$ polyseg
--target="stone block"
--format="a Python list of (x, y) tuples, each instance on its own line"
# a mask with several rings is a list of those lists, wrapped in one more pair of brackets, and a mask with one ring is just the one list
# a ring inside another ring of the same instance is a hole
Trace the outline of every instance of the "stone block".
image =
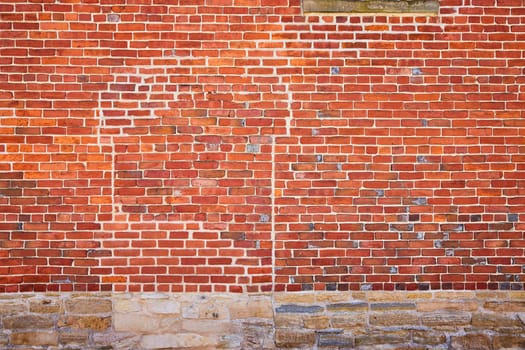
[(260, 318), (272, 319), (273, 313), (271, 299), (268, 297), (256, 298), (251, 298), (244, 301), (232, 303), (230, 306), (230, 315), (232, 319)]
[(153, 332), (159, 330), (160, 326), (160, 318), (139, 314), (120, 314), (118, 313), (113, 315), (113, 326), (116, 331), (129, 332), (135, 332), (139, 333), (148, 332)]
[(44, 313), (42, 314), (58, 313), (62, 311), (61, 303), (55, 299), (45, 298), (43, 299), (36, 299), (30, 300), (29, 310), (33, 313)]
[(216, 342), (209, 338), (197, 334), (187, 333), (179, 333), (175, 334), (152, 334), (143, 336), (140, 343), (141, 346), (146, 349), (155, 349), (178, 348), (201, 348), (214, 346)]
[(110, 331), (108, 332), (97, 332), (93, 333), (92, 337), (92, 341), (94, 345), (98, 348), (108, 349), (115, 350), (122, 350), (137, 349), (140, 341), (140, 336), (136, 334), (115, 332)]
[(411, 303), (389, 302), (391, 303), (374, 303), (370, 304), (370, 309), (373, 311), (385, 311), (404, 310), (415, 310), (416, 308), (416, 304), (412, 303)]
[(223, 334), (240, 333), (241, 329), (239, 324), (235, 324), (231, 322), (223, 320), (195, 319), (184, 319), (181, 323), (181, 328), (184, 332), (193, 333), (199, 333), (204, 332), (208, 334)]
[(517, 317), (513, 315), (506, 315), (501, 313), (497, 314), (493, 313), (477, 313), (472, 315), (472, 326), (477, 327), (484, 329), (488, 328), (493, 329), (503, 328), (520, 327), (521, 323)]
[(142, 307), (141, 308), (141, 304), (138, 300), (134, 299), (124, 299), (116, 298), (113, 303), (114, 309), (113, 311), (119, 313), (140, 312)]
[(85, 316), (80, 316), (72, 315), (70, 316), (64, 316), (59, 320), (58, 325), (59, 327), (63, 327), (83, 329), (89, 329), (97, 331), (107, 330), (111, 325), (111, 317)]
[(303, 317), (298, 315), (288, 314), (276, 314), (274, 319), (275, 325), (278, 328), (292, 328), (303, 327)]
[(95, 314), (112, 313), (112, 302), (110, 299), (98, 298), (74, 298), (66, 301), (66, 312), (74, 314)]
[(305, 328), (311, 329), (315, 329), (317, 330), (329, 328), (330, 324), (330, 320), (328, 317), (323, 315), (324, 316), (309, 316), (311, 317), (306, 316), (304, 319), (303, 323)]
[(413, 343), (414, 342), (418, 344), (433, 345), (445, 344), (447, 340), (446, 334), (445, 333), (435, 332), (425, 330), (425, 331), (421, 330), (421, 331), (417, 330), (419, 331), (413, 331), (412, 335), (413, 339)]
[(448, 312), (439, 312), (435, 313), (429, 313), (421, 315), (422, 324), (427, 326), (434, 327), (439, 326), (453, 328), (462, 327), (470, 324), (471, 318), (470, 314), (466, 313)]
[(348, 303), (342, 303), (328, 304), (326, 307), (328, 312), (363, 312), (368, 310), (368, 303), (362, 302), (350, 302)]
[(246, 322), (242, 324), (242, 328), (243, 340), (242, 344), (241, 349), (255, 349), (266, 350), (274, 349), (274, 329), (272, 321), (268, 320), (269, 321), (251, 322)]
[(419, 325), (419, 319), (417, 315), (412, 313), (404, 312), (399, 312), (372, 313), (371, 313), (369, 317), (371, 325), (378, 326), (385, 326), (392, 327), (412, 325)]
[(315, 294), (309, 292), (307, 293), (275, 293), (274, 299), (277, 304), (288, 304), (293, 303), (297, 304), (301, 303), (308, 304), (315, 304)]
[(346, 334), (340, 331), (325, 331), (318, 333), (318, 337), (317, 342), (318, 347), (343, 348), (354, 348), (354, 338), (352, 335)]
[(84, 345), (88, 342), (89, 334), (87, 330), (64, 330), (59, 332), (59, 343), (63, 345), (69, 345), (67, 346), (76, 345)]
[(41, 329), (52, 328), (54, 325), (54, 320), (52, 317), (39, 315), (22, 315), (18, 316), (11, 316), (3, 318), (3, 324), (4, 328), (9, 329)]
[(410, 333), (407, 331), (396, 331), (392, 332), (387, 332), (375, 333), (360, 335), (355, 338), (355, 346), (363, 346), (372, 345), (378, 348), (382, 345), (386, 345), (406, 343), (410, 343)]
[(44, 346), (54, 346), (58, 345), (58, 334), (55, 332), (19, 332), (10, 334), (10, 343), (14, 345)]
[(479, 306), (478, 302), (474, 300), (452, 301), (438, 301), (431, 300), (427, 301), (421, 301), (417, 303), (417, 311), (422, 312), (447, 311), (456, 311), (473, 312), (478, 310)]
[(450, 347), (455, 350), (492, 350), (490, 338), (486, 334), (477, 333), (475, 334), (467, 334), (463, 336), (451, 336), (451, 343)]
[(483, 307), (488, 310), (496, 312), (525, 312), (525, 301), (488, 301), (484, 303)]
[(28, 307), (25, 303), (21, 302), (7, 301), (0, 301), (0, 314), (1, 316), (18, 314), (28, 311)]
[(525, 349), (525, 333), (522, 332), (521, 334), (514, 334), (498, 335), (494, 336), (493, 343), (493, 349), (511, 349), (516, 350)]
[(317, 313), (323, 311), (322, 307), (318, 305), (304, 305), (290, 304), (286, 304), (284, 305), (280, 305), (280, 306), (276, 308), (276, 312), (279, 313)]
[(315, 332), (311, 331), (305, 331), (285, 329), (277, 329), (275, 332), (275, 342), (278, 347), (289, 348), (300, 347), (307, 348), (311, 348), (316, 341), (316, 337)]
[(364, 328), (368, 322), (368, 315), (363, 313), (351, 313), (353, 314), (342, 315), (338, 314), (331, 317), (330, 318), (331, 327), (336, 328), (341, 328), (347, 330), (352, 330), (353, 333), (360, 333), (364, 332)]
[(180, 303), (172, 300), (147, 300), (145, 303), (145, 309), (151, 313), (162, 314), (180, 314), (181, 310), (181, 306)]

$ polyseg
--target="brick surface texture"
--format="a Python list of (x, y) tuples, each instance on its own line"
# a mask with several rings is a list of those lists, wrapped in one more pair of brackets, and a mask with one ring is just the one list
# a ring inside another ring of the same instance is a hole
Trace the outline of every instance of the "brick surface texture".
[[(111, 292), (227, 292), (395, 290), (520, 290), (524, 288), (525, 170), (525, 8), (522, 0), (442, 0), (437, 14), (386, 15), (304, 13), (300, 0), (213, 0), (27, 1), (1, 1), (0, 7), (0, 292), (106, 291)], [(317, 341), (329, 344), (347, 341), (342, 335), (329, 334)], [(43, 337), (42, 343), (56, 343), (56, 339)], [(402, 322), (413, 322), (410, 312)]]

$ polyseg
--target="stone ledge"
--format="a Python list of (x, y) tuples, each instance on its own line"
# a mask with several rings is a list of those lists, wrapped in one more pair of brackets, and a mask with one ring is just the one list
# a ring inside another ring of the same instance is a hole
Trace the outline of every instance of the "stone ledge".
[(437, 14), (439, 11), (439, 2), (436, 0), (399, 0), (395, 1), (391, 0), (303, 0), (303, 11), (306, 13), (377, 13), (408, 14), (412, 13)]

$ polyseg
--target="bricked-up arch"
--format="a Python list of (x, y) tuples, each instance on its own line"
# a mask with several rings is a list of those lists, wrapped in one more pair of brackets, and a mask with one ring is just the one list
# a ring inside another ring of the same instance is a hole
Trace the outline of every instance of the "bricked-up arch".
[(303, 0), (303, 9), (305, 13), (352, 13), (359, 14), (374, 13), (397, 14), (415, 14), (419, 13), (432, 14), (437, 14), (439, 11), (439, 0)]

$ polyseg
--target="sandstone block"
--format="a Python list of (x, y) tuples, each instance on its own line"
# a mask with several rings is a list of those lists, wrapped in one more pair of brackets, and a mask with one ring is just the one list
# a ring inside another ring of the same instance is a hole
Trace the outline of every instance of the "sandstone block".
[(181, 310), (181, 306), (180, 303), (172, 300), (147, 300), (145, 303), (146, 310), (152, 313), (163, 314), (180, 314)]
[(331, 327), (336, 328), (341, 328), (347, 330), (352, 330), (353, 333), (362, 333), (368, 321), (368, 316), (363, 313), (353, 313), (346, 315), (337, 315), (330, 317)]
[(288, 328), (292, 327), (296, 328), (299, 327), (303, 327), (303, 318), (302, 316), (287, 314), (276, 314), (274, 319), (275, 325), (278, 328)]
[(232, 319), (259, 318), (267, 318), (269, 319), (273, 317), (273, 313), (272, 306), (270, 298), (265, 297), (263, 298), (252, 298), (245, 301), (239, 302), (234, 303), (230, 305), (230, 314)]
[(383, 313), (372, 313), (370, 316), (370, 324), (377, 326), (390, 326), (394, 327), (398, 326), (415, 325), (419, 324), (419, 319), (417, 315), (412, 313), (404, 312), (387, 312)]
[(488, 301), (483, 304), (485, 309), (497, 312), (525, 312), (525, 301)]
[(54, 320), (52, 317), (39, 315), (23, 315), (19, 316), (12, 316), (4, 318), (3, 323), (4, 328), (9, 329), (39, 329), (52, 328), (54, 325)]
[(323, 347), (354, 348), (354, 340), (353, 336), (335, 331), (337, 332), (322, 332), (318, 334), (318, 338), (317, 343), (319, 347)]
[(451, 336), (451, 348), (455, 350), (491, 350), (491, 343), (490, 339), (487, 335), (483, 334), (469, 334), (462, 336)]
[(421, 301), (417, 303), (417, 311), (422, 312), (447, 311), (459, 311), (470, 312), (477, 311), (479, 307), (479, 303), (473, 300), (457, 301), (437, 301), (432, 300), (428, 301)]
[(182, 330), (189, 333), (198, 333), (205, 332), (211, 334), (225, 334), (240, 333), (241, 329), (239, 324), (235, 324), (228, 321), (219, 320), (199, 319), (191, 319), (187, 320), (183, 319), (181, 325)]
[(326, 307), (328, 312), (360, 312), (367, 311), (368, 309), (368, 303), (362, 302), (351, 302), (347, 303), (342, 303), (328, 304)]
[(76, 330), (70, 331), (72, 330), (68, 331), (61, 331), (59, 334), (59, 340), (60, 344), (65, 345), (85, 345), (88, 341), (89, 334), (88, 331), (80, 330)]
[(525, 333), (510, 335), (495, 335), (493, 341), (494, 349), (513, 349), (517, 350), (521, 349), (525, 349)]
[(315, 304), (315, 293), (276, 293), (274, 297), (277, 304), (294, 304), (292, 303), (298, 304), (302, 303), (307, 304)]
[(412, 336), (413, 336), (413, 340), (415, 343), (429, 345), (435, 345), (442, 344), (446, 343), (447, 339), (446, 335), (447, 334), (443, 333), (428, 331), (413, 331)]
[(209, 338), (197, 334), (187, 333), (180, 333), (176, 334), (155, 334), (147, 335), (143, 336), (140, 344), (143, 348), (148, 349), (155, 349), (178, 348), (197, 348), (202, 347), (213, 346), (216, 342)]
[(74, 298), (66, 301), (66, 310), (68, 313), (79, 314), (95, 314), (108, 313), (112, 312), (112, 302), (110, 299), (98, 298)]
[(59, 327), (64, 327), (84, 329), (89, 329), (99, 331), (108, 329), (111, 325), (111, 317), (84, 316), (75, 316), (66, 316), (61, 318), (58, 323)]
[(160, 318), (156, 317), (151, 317), (146, 315), (138, 314), (113, 314), (113, 326), (116, 331), (129, 332), (136, 332), (140, 333), (145, 332), (154, 332), (160, 328)]
[(315, 343), (316, 337), (315, 333), (312, 331), (304, 332), (306, 331), (283, 329), (277, 329), (275, 333), (275, 342), (277, 346), (286, 348), (301, 347), (305, 348), (311, 347)]
[(317, 329), (317, 330), (329, 328), (330, 324), (330, 319), (326, 316), (313, 316), (311, 317), (305, 317), (303, 323), (305, 328), (312, 329)]
[(5, 301), (1, 301), (0, 304), (0, 315), (12, 315), (21, 313), (26, 312), (28, 311), (28, 307), (25, 303), (21, 302)]
[(135, 299), (116, 299), (114, 302), (114, 312), (121, 313), (136, 312), (140, 312), (141, 310), (141, 304)]
[(499, 328), (510, 327), (520, 327), (521, 323), (519, 319), (513, 315), (498, 314), (488, 313), (477, 313), (472, 315), (472, 324), (474, 327), (495, 329)]
[(10, 338), (10, 342), (14, 345), (44, 346), (54, 346), (58, 345), (58, 334), (55, 332), (21, 332), (11, 334)]
[(243, 323), (242, 327), (243, 341), (241, 349), (257, 349), (266, 350), (274, 349), (274, 340), (273, 321), (262, 321), (260, 322), (249, 322)]
[(59, 313), (62, 309), (60, 304), (58, 300), (54, 299), (44, 298), (46, 299), (35, 299), (30, 301), (30, 307), (29, 305), (30, 312), (35, 313), (42, 313), (46, 314), (55, 313)]
[(398, 331), (396, 332), (385, 332), (360, 335), (356, 337), (355, 342), (356, 346), (362, 346), (371, 345), (378, 346), (388, 344), (395, 344), (406, 343), (410, 342), (410, 333), (407, 331)]
[(384, 311), (403, 310), (415, 310), (416, 308), (416, 304), (412, 303), (390, 302), (392, 303), (371, 303), (370, 307), (372, 311)]
[(453, 328), (463, 326), (470, 324), (471, 318), (470, 314), (466, 313), (436, 312), (438, 313), (433, 313), (423, 314), (421, 318), (423, 324), (427, 326), (445, 326)]

